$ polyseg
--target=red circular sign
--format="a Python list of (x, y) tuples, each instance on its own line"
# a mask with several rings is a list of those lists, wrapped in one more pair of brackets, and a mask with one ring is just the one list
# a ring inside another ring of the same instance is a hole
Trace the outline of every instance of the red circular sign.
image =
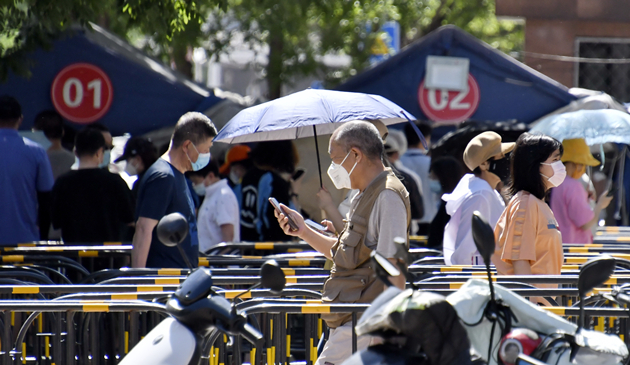
[(86, 63), (75, 63), (64, 68), (58, 73), (53, 82), (51, 90), (51, 96), (55, 108), (62, 116), (71, 121), (84, 124), (96, 121), (106, 113), (110, 108), (113, 97), (113, 89), (110, 80), (105, 72), (93, 65)]
[(424, 86), (424, 81), (419, 85), (418, 96), (419, 102), (421, 109), (430, 120), (443, 124), (455, 124), (463, 121), (467, 119), (475, 112), (479, 105), (480, 93), (478, 85), (473, 76), (469, 74), (468, 79), (468, 89), (464, 91), (451, 91), (439, 89), (426, 89)]

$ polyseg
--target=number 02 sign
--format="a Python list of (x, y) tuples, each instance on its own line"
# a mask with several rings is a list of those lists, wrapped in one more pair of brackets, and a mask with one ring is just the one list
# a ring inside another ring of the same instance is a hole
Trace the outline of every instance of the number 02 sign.
[(97, 120), (101, 117), (109, 110), (113, 96), (113, 91), (111, 83), (106, 73), (96, 66), (86, 63), (76, 63), (66, 67), (58, 73), (53, 82), (51, 90), (52, 100), (55, 108), (62, 116), (71, 121), (78, 123), (86, 124)]
[(430, 120), (443, 124), (455, 124), (466, 120), (474, 113), (479, 105), (480, 93), (477, 83), (473, 76), (469, 74), (468, 79), (468, 86), (467, 90), (461, 91), (453, 91), (438, 89), (428, 89), (424, 87), (424, 81), (419, 85), (418, 95), (419, 103), (422, 110)]

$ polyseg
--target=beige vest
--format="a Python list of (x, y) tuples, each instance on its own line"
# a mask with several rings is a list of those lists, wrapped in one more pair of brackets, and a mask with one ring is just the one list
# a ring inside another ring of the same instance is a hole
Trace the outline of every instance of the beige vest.
[[(365, 245), (365, 238), (367, 234), (369, 218), (376, 200), (379, 195), (383, 190), (387, 189), (397, 192), (403, 201), (406, 209), (407, 217), (407, 242), (411, 215), (410, 210), (409, 195), (404, 186), (389, 168), (385, 170), (366, 188), (361, 197), (355, 210), (345, 222), (344, 229), (331, 249), (333, 264), (330, 275), (323, 288), (322, 299), (324, 303), (371, 303), (384, 289), (385, 285), (376, 278), (370, 257), (371, 249)], [(336, 328), (351, 320), (351, 313), (330, 313), (321, 315), (330, 328)]]

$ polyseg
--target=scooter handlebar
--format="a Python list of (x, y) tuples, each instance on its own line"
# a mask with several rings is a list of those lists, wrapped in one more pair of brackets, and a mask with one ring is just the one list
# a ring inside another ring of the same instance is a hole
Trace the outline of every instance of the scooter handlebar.
[(624, 293), (620, 293), (622, 292), (618, 293), (614, 296), (617, 301), (622, 304), (626, 305), (630, 305), (630, 296)]
[(245, 321), (241, 322), (235, 329), (236, 332), (242, 336), (251, 343), (256, 346), (262, 345), (262, 342), (264, 338), (263, 334), (255, 328)]

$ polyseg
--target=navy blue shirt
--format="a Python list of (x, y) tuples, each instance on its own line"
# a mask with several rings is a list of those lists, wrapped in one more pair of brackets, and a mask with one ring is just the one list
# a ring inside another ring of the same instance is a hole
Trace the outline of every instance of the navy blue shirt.
[(39, 241), (40, 237), (38, 226), (38, 206), (37, 193), (51, 191), (54, 181), (51, 167), (45, 150), (38, 144), (20, 136), (16, 130), (1, 128), (0, 133), (0, 245), (13, 245), (26, 242)]
[[(159, 221), (163, 217), (171, 213), (178, 212), (185, 216), (189, 224), (189, 233), (181, 245), (193, 266), (197, 267), (199, 253), (195, 209), (194, 203), (184, 175), (166, 160), (159, 158), (146, 172), (140, 182), (136, 212), (136, 218), (143, 217)], [(146, 265), (150, 268), (188, 268), (176, 247), (167, 247), (158, 240), (155, 228), (154, 230)]]
[(64, 242), (77, 243), (117, 242), (123, 240), (122, 232), (126, 225), (133, 222), (134, 216), (133, 199), (126, 183), (119, 175), (100, 168), (89, 168), (68, 172), (58, 177), (53, 188), (51, 199), (52, 222), (54, 228), (60, 228)]

